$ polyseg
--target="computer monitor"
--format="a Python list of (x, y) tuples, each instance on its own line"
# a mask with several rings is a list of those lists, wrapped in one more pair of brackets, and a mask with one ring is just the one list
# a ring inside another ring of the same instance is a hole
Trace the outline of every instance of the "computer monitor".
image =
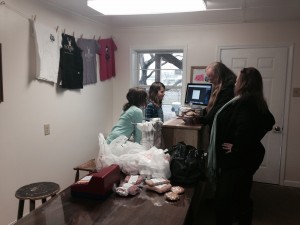
[(212, 89), (212, 84), (210, 83), (188, 83), (187, 85), (185, 99), (185, 104), (190, 104), (194, 105), (207, 106), (211, 95)]

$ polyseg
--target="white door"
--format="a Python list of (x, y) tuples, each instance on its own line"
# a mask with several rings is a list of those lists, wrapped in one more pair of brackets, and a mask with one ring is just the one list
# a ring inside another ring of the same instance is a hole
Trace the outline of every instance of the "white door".
[(266, 150), (264, 160), (254, 177), (255, 182), (256, 181), (268, 183), (279, 184), (280, 180), (280, 169), (283, 134), (282, 129), (284, 125), (284, 105), (287, 75), (288, 53), (288, 47), (264, 47), (250, 48), (242, 47), (240, 48), (221, 48), (219, 52), (219, 59), (237, 74), (238, 74), (241, 69), (245, 67), (254, 67), (258, 69), (263, 76), (264, 94), (270, 110), (274, 116), (276, 121), (272, 131), (268, 132), (262, 141), (263, 144)]

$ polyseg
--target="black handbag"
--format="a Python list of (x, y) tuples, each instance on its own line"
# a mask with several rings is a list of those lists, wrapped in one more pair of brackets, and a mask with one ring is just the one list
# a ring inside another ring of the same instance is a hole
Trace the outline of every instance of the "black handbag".
[(172, 182), (180, 184), (194, 184), (202, 178), (204, 178), (205, 170), (204, 152), (199, 150), (193, 146), (187, 145), (183, 142), (178, 142), (177, 144), (168, 149), (167, 153), (169, 153), (171, 157), (170, 163), (171, 177)]

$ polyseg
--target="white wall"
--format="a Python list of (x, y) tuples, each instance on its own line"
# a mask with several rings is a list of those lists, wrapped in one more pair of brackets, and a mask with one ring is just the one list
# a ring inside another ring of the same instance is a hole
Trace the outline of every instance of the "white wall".
[[(112, 119), (112, 105), (111, 100), (113, 84), (112, 80), (102, 82), (98, 80), (97, 84), (85, 86), (82, 90), (63, 90), (45, 82), (35, 80), (32, 64), (34, 58), (30, 41), (29, 24), (28, 19), (34, 14), (39, 22), (54, 28), (58, 26), (61, 30), (66, 29), (66, 33), (73, 34), (73, 31), (78, 38), (82, 33), (84, 38), (103, 37), (111, 37), (111, 31), (106, 27), (83, 18), (55, 10), (37, 0), (12, 0), (6, 1), (9, 8), (0, 5), (0, 43), (2, 43), (4, 101), (0, 105), (0, 175), (1, 179), (0, 190), (0, 224), (9, 224), (17, 218), (18, 201), (15, 197), (15, 192), (19, 187), (33, 182), (46, 181), (52, 181), (58, 183), (63, 190), (74, 181), (75, 174), (73, 167), (96, 156), (98, 152), (98, 135), (100, 131), (106, 133), (111, 129)], [(51, 132), (50, 136), (44, 136), (43, 125), (49, 123)], [(28, 213), (28, 202), (25, 202), (25, 213)]]
[[(300, 25), (300, 21), (296, 22), (269, 23), (235, 24), (209, 25), (170, 27), (132, 28), (114, 30), (113, 34), (118, 43), (117, 71), (122, 71), (122, 75), (118, 79), (114, 80), (114, 108), (121, 104), (121, 100), (117, 97), (126, 90), (130, 84), (130, 80), (128, 76), (130, 73), (130, 48), (138, 46), (147, 48), (163, 46), (187, 46), (187, 68), (186, 79), (190, 79), (190, 66), (204, 66), (217, 59), (217, 47), (227, 45), (249, 45), (294, 44), (294, 58), (292, 68), (292, 88), (300, 87)], [(299, 147), (300, 145), (299, 133), (300, 121), (299, 117), (300, 109), (300, 98), (293, 97), (291, 92), (289, 96), (290, 101), (288, 129), (287, 138), (286, 161), (286, 166), (284, 170), (283, 184), (300, 187), (300, 163), (299, 165), (300, 155)], [(118, 119), (118, 112), (114, 110), (114, 120)]]
[[(300, 22), (249, 24), (236, 24), (171, 27), (134, 28), (122, 29), (111, 32), (110, 28), (62, 11), (53, 10), (50, 6), (45, 5), (38, 0), (11, 0), (6, 2), (15, 10), (8, 9), (4, 6), (0, 6), (0, 43), (2, 43), (3, 67), (4, 102), (0, 104), (0, 171), (1, 175), (0, 198), (0, 224), (8, 224), (16, 219), (18, 200), (14, 197), (16, 189), (31, 182), (44, 181), (53, 181), (59, 183), (62, 189), (68, 186), (73, 182), (75, 173), (71, 168), (97, 155), (98, 147), (97, 136), (99, 132), (107, 133), (118, 118), (125, 100), (125, 95), (130, 85), (130, 47), (135, 46), (155, 47), (160, 46), (187, 46), (187, 76), (189, 77), (191, 66), (206, 65), (216, 59), (217, 45), (294, 43), (294, 59), (292, 73), (292, 87), (300, 87)], [(90, 38), (94, 36), (108, 37), (112, 33), (118, 48), (116, 55), (116, 69), (117, 75), (115, 79), (87, 86), (79, 91), (64, 91), (44, 82), (34, 80), (32, 69), (32, 49), (30, 43), (29, 24), (27, 18), (36, 15), (39, 21), (53, 27), (58, 26), (70, 34), (74, 32), (77, 37), (83, 33), (85, 38)], [(294, 185), (300, 185), (300, 168), (299, 164), (300, 154), (299, 148), (300, 144), (299, 131), (300, 98), (295, 98), (290, 95), (290, 102), (285, 177), (284, 180)], [(50, 124), (51, 133), (48, 137), (43, 135), (43, 126), (46, 122)]]

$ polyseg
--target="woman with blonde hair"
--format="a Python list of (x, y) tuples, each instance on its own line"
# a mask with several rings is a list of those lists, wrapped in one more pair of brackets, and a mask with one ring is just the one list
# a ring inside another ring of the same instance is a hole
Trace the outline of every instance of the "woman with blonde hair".
[(211, 127), (214, 117), (216, 113), (223, 105), (234, 97), (234, 88), (236, 80), (236, 76), (231, 69), (230, 69), (224, 64), (220, 62), (213, 62), (206, 67), (206, 73), (209, 80), (213, 85), (213, 91), (207, 107), (204, 110), (204, 116), (200, 118), (200, 123), (205, 125), (207, 124)]

